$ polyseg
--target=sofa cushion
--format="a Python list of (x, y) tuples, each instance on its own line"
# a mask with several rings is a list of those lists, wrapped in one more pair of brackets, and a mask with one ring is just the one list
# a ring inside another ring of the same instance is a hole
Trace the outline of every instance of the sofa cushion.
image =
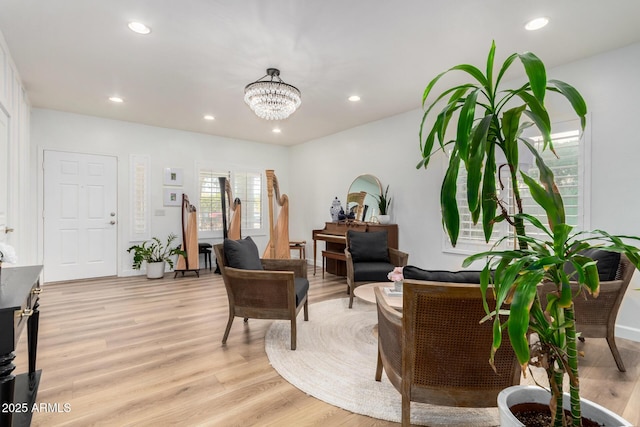
[(392, 271), (396, 267), (388, 262), (360, 262), (353, 264), (354, 276), (354, 281), (369, 281), (376, 282), (389, 281), (388, 277), (388, 273)]
[(453, 271), (431, 270), (422, 269), (415, 266), (405, 266), (403, 270), (403, 275), (405, 279), (419, 280), (440, 282), (463, 283), (467, 283), (480, 284), (480, 275), (481, 271), (477, 270), (464, 270), (455, 272)]
[(309, 281), (305, 278), (294, 278), (294, 283), (296, 298), (296, 306), (298, 306), (300, 302), (308, 292), (309, 288)]
[(244, 239), (238, 240), (224, 239), (223, 246), (226, 263), (229, 267), (248, 270), (263, 270), (257, 246), (250, 236)]
[[(607, 251), (595, 248), (580, 251), (580, 254), (592, 259), (597, 262), (598, 273), (600, 281), (610, 281), (615, 280), (620, 260), (620, 253)], [(572, 263), (566, 263), (564, 267), (565, 274), (572, 275), (576, 272)], [(570, 278), (574, 281), (577, 277)]]
[(367, 262), (390, 262), (388, 250), (387, 230), (376, 232), (361, 232), (348, 230), (347, 234), (349, 245), (349, 249), (354, 263)]

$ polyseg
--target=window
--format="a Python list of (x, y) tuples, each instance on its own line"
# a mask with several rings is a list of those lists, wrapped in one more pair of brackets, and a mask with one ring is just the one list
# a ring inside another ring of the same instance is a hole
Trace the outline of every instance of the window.
[(220, 192), (219, 177), (229, 178), (233, 186), (233, 197), (241, 199), (241, 227), (243, 235), (247, 233), (251, 234), (251, 230), (262, 231), (262, 203), (263, 181), (262, 172), (249, 172), (243, 171), (225, 172), (208, 169), (200, 168), (199, 173), (199, 187), (200, 191), (199, 212), (199, 231), (204, 233), (211, 232), (213, 236), (221, 236), (223, 227), (222, 220), (222, 210)]
[[(589, 206), (585, 196), (588, 158), (586, 148), (588, 140), (586, 132), (581, 138), (578, 120), (553, 124), (554, 133), (552, 138), (557, 157), (549, 149), (540, 153), (548, 167), (553, 171), (556, 183), (564, 202), (567, 223), (580, 230), (588, 228), (586, 208)], [(503, 248), (514, 247), (514, 231), (506, 221), (496, 224), (490, 242), (485, 243), (481, 220), (477, 225), (473, 225), (466, 201), (466, 170), (461, 163), (458, 179), (458, 205), (460, 213), (460, 231), (457, 245), (454, 249), (445, 233), (444, 250), (449, 252), (472, 253), (489, 248), (506, 235), (511, 237), (503, 242)], [(546, 225), (548, 223), (544, 210), (535, 203), (526, 185), (520, 181), (520, 191), (524, 212), (537, 217)], [(508, 205), (511, 213), (515, 212), (515, 202), (511, 200), (510, 181), (507, 171), (502, 170), (502, 183), (506, 186), (502, 191), (498, 190), (498, 194)], [(520, 165), (521, 170), (536, 180), (540, 175), (534, 160), (531, 159)], [(541, 150), (543, 143), (540, 135), (527, 135), (537, 149)], [(542, 232), (528, 225), (526, 231), (531, 237), (542, 237)], [(520, 160), (523, 161), (528, 150), (524, 147), (520, 149)]]
[(150, 212), (149, 175), (149, 166), (150, 158), (146, 155), (130, 155), (130, 200), (131, 230), (130, 228), (131, 241), (142, 241), (150, 238)]

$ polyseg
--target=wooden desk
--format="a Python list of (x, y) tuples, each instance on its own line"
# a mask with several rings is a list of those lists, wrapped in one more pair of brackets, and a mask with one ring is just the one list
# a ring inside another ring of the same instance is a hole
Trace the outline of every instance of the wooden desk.
[[(394, 286), (393, 282), (376, 282), (358, 286), (354, 291), (354, 296), (364, 301), (376, 304), (376, 299), (374, 289), (378, 287), (383, 288), (388, 288)], [(403, 298), (402, 294), (398, 295), (389, 295), (381, 288), (383, 297), (388, 304), (393, 308), (402, 311), (403, 305)]]
[[(0, 404), (2, 408), (0, 415), (0, 426), (29, 426), (32, 418), (31, 408), (35, 402), (41, 371), (36, 369), (36, 362), (39, 314), (39, 295), (41, 291), (40, 280), (42, 266), (29, 266), (25, 267), (5, 268), (0, 271), (0, 338)], [(28, 335), (28, 358), (29, 372), (15, 376), (13, 375), (16, 344), (26, 324)]]

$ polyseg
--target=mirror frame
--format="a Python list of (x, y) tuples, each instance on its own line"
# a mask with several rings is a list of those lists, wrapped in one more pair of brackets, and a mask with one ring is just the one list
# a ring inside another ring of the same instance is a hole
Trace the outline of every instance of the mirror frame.
[[(364, 218), (354, 218), (359, 221), (369, 222), (378, 215), (378, 206), (377, 197), (382, 193), (382, 186), (380, 180), (374, 175), (366, 173), (357, 176), (352, 182), (348, 190), (346, 201), (350, 193), (357, 193), (364, 190), (367, 194), (364, 200), (364, 205), (369, 207), (364, 214)], [(371, 185), (357, 186), (358, 181), (361, 180)], [(349, 214), (351, 207), (347, 201), (346, 206), (345, 213)], [(365, 179), (365, 177), (370, 178), (372, 179)], [(377, 191), (374, 193), (371, 191)]]

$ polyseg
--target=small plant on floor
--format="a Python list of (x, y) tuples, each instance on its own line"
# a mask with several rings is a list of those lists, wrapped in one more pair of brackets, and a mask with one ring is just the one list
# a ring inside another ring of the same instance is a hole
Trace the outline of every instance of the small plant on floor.
[(134, 254), (132, 268), (138, 270), (140, 269), (143, 262), (151, 263), (158, 262), (166, 262), (172, 269), (174, 265), (172, 257), (176, 255), (181, 255), (186, 257), (186, 252), (180, 249), (180, 246), (171, 247), (171, 243), (178, 238), (176, 235), (172, 233), (168, 236), (166, 243), (164, 244), (156, 237), (139, 245), (133, 245), (126, 251)]

